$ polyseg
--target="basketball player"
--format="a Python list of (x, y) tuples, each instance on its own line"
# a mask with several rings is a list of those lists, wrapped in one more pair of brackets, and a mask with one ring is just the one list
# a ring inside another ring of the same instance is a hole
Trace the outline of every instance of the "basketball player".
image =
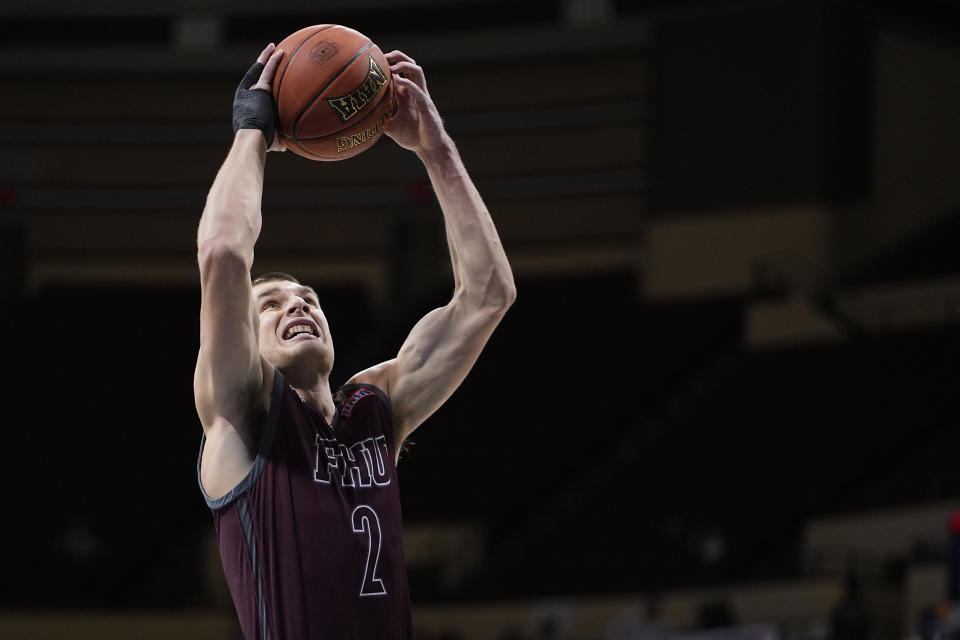
[[(200, 347), (194, 382), (196, 407), (204, 432), (198, 465), (200, 487), (213, 514), (223, 566), (244, 635), (249, 639), (408, 639), (413, 631), (401, 536), (401, 521), (396, 464), (402, 441), (437, 409), (460, 385), (516, 295), (512, 274), (491, 219), (467, 173), (429, 95), (422, 69), (398, 51), (387, 54), (400, 108), (385, 133), (422, 160), (443, 211), (455, 282), (451, 301), (417, 322), (395, 358), (361, 371), (335, 392), (328, 384), (335, 353), (330, 330), (315, 291), (284, 274), (272, 274), (251, 284), (254, 246), (261, 228), (261, 200), (266, 153), (283, 147), (274, 137), (270, 84), (282, 54), (271, 44), (263, 51), (237, 90), (234, 105), (235, 139), (209, 193), (198, 231), (198, 256), (202, 290)], [(303, 231), (322, 235), (322, 224)]]

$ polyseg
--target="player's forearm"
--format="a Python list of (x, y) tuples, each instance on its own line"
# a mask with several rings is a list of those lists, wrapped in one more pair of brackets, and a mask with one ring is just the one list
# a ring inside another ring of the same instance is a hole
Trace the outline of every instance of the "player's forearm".
[(443, 212), (457, 290), (477, 300), (484, 306), (508, 307), (516, 296), (512, 271), (492, 219), (479, 193), (468, 174), (454, 144), (452, 140), (439, 151), (420, 154)]
[(258, 130), (239, 130), (230, 151), (219, 171), (209, 192), (198, 230), (198, 248), (199, 252), (227, 250), (242, 256), (248, 266), (252, 266), (254, 245), (259, 235), (261, 226), (261, 205), (266, 147), (264, 136)]

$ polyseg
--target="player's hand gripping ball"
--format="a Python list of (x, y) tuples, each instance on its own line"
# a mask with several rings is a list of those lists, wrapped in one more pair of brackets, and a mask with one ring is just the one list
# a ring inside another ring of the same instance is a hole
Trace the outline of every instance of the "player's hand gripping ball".
[(233, 107), (232, 125), (234, 133), (241, 129), (257, 129), (263, 132), (268, 148), (274, 143), (274, 110), (269, 90), (256, 86), (265, 67), (264, 63), (257, 60), (248, 70), (235, 92)]
[(352, 157), (370, 148), (383, 134), (385, 124), (397, 111), (394, 83), (388, 62), (379, 47), (363, 34), (344, 26), (325, 24), (304, 28), (287, 37), (276, 46), (285, 52), (273, 79), (272, 88), (278, 119), (278, 134), (287, 149), (311, 160), (336, 161)]

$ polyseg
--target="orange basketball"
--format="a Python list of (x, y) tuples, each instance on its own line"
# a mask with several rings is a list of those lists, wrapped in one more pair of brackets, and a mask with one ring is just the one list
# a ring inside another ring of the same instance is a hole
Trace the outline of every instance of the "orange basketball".
[(355, 30), (339, 25), (326, 24), (307, 27), (292, 34), (277, 44), (285, 53), (276, 71), (272, 88), (279, 119), (278, 134), (289, 150), (311, 160), (336, 161), (352, 157), (370, 148), (381, 136), (386, 122), (396, 113), (397, 105), (391, 71), (383, 52), (368, 38)]

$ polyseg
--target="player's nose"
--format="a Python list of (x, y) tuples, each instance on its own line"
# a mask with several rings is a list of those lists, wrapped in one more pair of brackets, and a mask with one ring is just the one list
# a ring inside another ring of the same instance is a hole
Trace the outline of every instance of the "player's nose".
[(293, 315), (297, 313), (307, 314), (310, 308), (310, 304), (304, 300), (298, 297), (294, 297), (288, 306), (287, 312), (289, 315)]

